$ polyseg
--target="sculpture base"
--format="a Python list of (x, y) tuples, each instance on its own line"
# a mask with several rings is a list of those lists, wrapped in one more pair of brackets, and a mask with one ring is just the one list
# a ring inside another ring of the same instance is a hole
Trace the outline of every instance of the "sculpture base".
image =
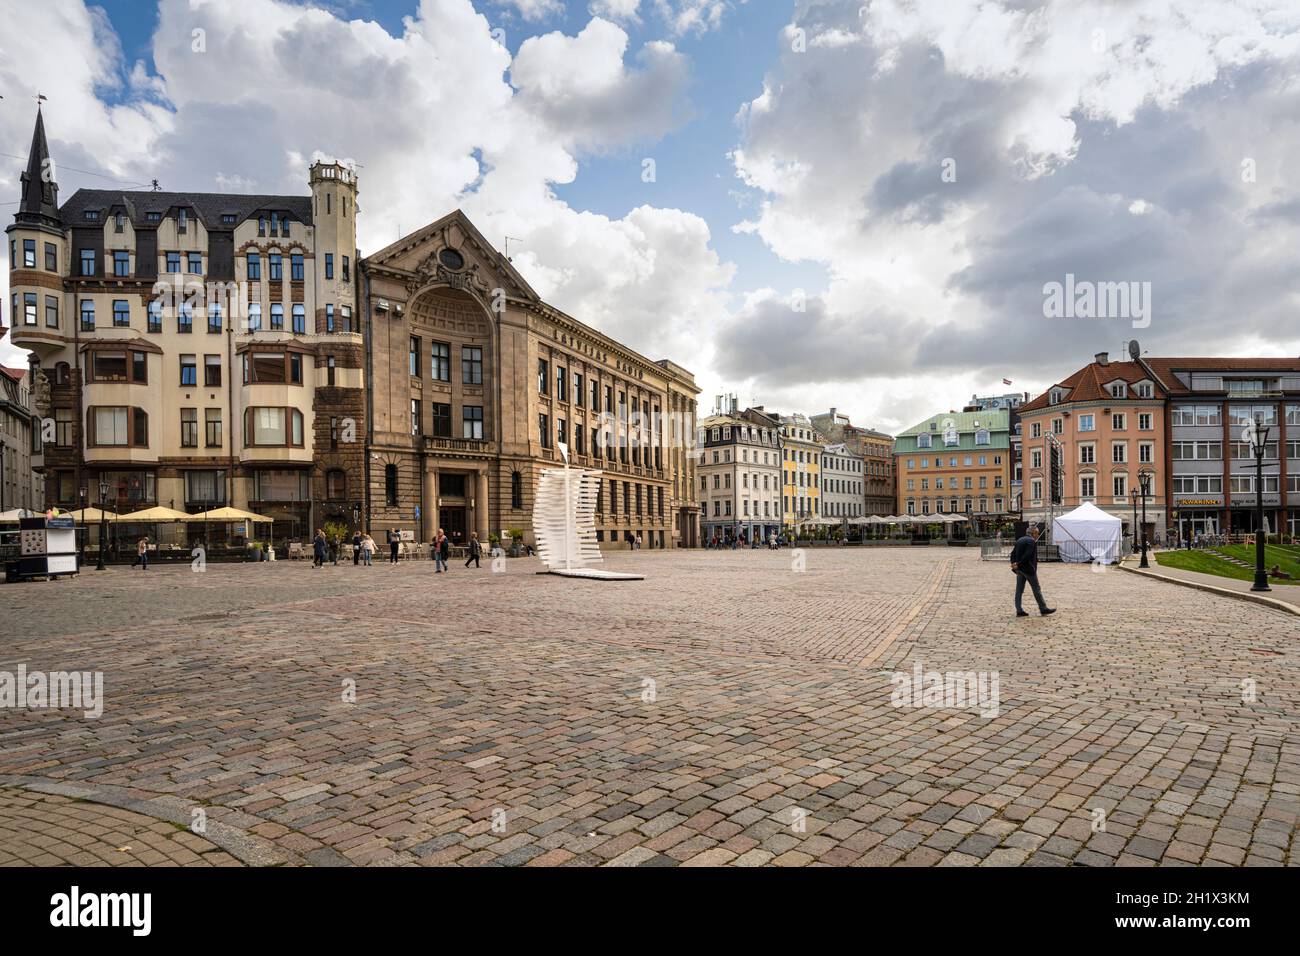
[(592, 568), (574, 568), (572, 569), (558, 569), (537, 571), (538, 574), (549, 574), (568, 577), (612, 581), (621, 581), (644, 580), (644, 575), (609, 571)]

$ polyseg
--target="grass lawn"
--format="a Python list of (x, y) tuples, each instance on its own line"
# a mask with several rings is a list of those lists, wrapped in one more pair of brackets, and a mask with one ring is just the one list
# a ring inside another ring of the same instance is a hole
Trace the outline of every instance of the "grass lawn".
[[(1158, 552), (1155, 556), (1157, 563), (1164, 566), (1249, 581), (1254, 579), (1253, 568), (1242, 568), (1231, 564), (1211, 554), (1195, 550), (1172, 550)], [(1289, 581), (1270, 578), (1270, 585), (1300, 584), (1300, 555), (1286, 549), (1271, 546), (1266, 549), (1266, 566), (1270, 568), (1275, 564), (1293, 575), (1293, 579)], [(1223, 551), (1247, 562), (1254, 562), (1254, 548), (1248, 545), (1224, 546)]]

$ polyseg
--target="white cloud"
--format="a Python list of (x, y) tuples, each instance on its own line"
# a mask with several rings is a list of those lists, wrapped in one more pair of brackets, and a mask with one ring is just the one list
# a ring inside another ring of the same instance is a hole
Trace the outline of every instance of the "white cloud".
[(588, 7), (589, 12), (595, 16), (600, 16), (622, 21), (638, 21), (638, 13), (640, 0), (591, 0)]
[(639, 70), (629, 72), (624, 62), (629, 37), (623, 29), (605, 19), (595, 18), (575, 38), (556, 32), (527, 39), (520, 47), (510, 70), (511, 81), (520, 91), (519, 105), (532, 116), (543, 119), (558, 139), (573, 148), (594, 149), (630, 143), (640, 139), (657, 139), (681, 121), (679, 102), (689, 73), (686, 58), (662, 40), (649, 43), (638, 54)]
[(495, 5), (505, 7), (513, 8), (525, 21), (532, 22), (540, 21), (564, 12), (564, 4), (559, 0), (491, 0)]

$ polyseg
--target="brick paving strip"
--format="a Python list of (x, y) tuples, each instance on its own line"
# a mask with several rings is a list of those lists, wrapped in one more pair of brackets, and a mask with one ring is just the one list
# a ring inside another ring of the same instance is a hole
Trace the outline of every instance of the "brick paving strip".
[(263, 862), (269, 858), (243, 860), (215, 843), (180, 826), (155, 817), (116, 806), (91, 803), (51, 791), (59, 786), (35, 782), (30, 789), (17, 789), (7, 782), (0, 789), (0, 866), (241, 866), (245, 862)]
[[(646, 583), (618, 588), (532, 575), (536, 562), (511, 560), (504, 574), (458, 570), (436, 577), (418, 562), (392, 568), (211, 566), (206, 573), (113, 571), (50, 585), (5, 586), (9, 641), (0, 651), (0, 668), (103, 669), (107, 702), (98, 721), (55, 710), (0, 711), (0, 783), (68, 790), (179, 824), (204, 806), (209, 840), (234, 852), (241, 835), (285, 864), (438, 865), (1293, 865), (1300, 794), (1300, 657), (1291, 619), (1253, 604), (1087, 567), (1044, 566), (1041, 579), (1057, 616), (1014, 619), (1006, 562), (981, 562), (973, 551), (811, 549), (805, 573), (792, 573), (787, 552), (647, 552), (610, 556), (610, 568), (644, 571)], [(1000, 672), (1001, 708), (990, 718), (971, 709), (891, 707), (889, 670), (908, 671), (916, 661), (927, 669)], [(61, 823), (42, 821), (38, 836), (58, 836)], [(354, 682), (355, 704), (340, 698), (346, 681)]]

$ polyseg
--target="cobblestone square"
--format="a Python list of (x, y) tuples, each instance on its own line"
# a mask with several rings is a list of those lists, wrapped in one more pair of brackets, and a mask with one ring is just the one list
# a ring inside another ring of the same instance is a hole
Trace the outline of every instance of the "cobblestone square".
[[(1040, 577), (1056, 616), (1015, 618), (1007, 564), (980, 561), (974, 548), (809, 549), (800, 573), (789, 550), (638, 552), (608, 555), (606, 567), (645, 573), (642, 582), (597, 583), (537, 575), (532, 558), (434, 576), (431, 562), (314, 568), (305, 562), (87, 571), (75, 579), (0, 588), (5, 625), (0, 671), (103, 671), (105, 705), (97, 720), (74, 710), (0, 708), (0, 864), (550, 865), (1265, 866), (1292, 864), (1300, 791), (1300, 677), (1296, 618), (1266, 607), (1113, 570), (1045, 564)], [(997, 705), (896, 706), (896, 692), (920, 664), (922, 673), (971, 672), (996, 679)]]

